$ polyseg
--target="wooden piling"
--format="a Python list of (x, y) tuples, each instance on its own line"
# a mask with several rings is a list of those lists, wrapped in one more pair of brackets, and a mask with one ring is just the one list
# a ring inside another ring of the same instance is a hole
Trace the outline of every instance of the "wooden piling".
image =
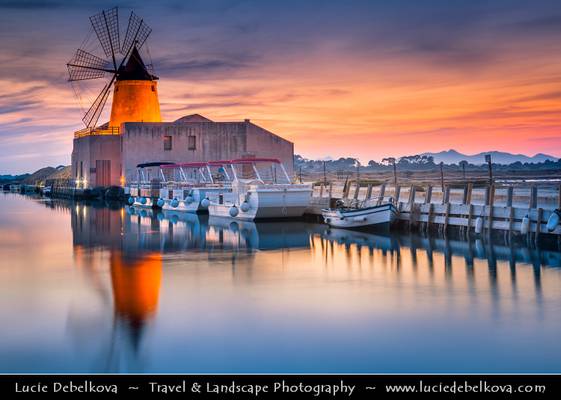
[(433, 214), (434, 209), (433, 211), (434, 206), (431, 202), (429, 205), (429, 206), (427, 218), (427, 224), (426, 229), (428, 233), (430, 226)]
[(464, 204), (471, 204), (473, 188), (473, 183), (469, 183), (467, 186), (467, 190), (466, 199)]
[(450, 195), (450, 187), (448, 184), (445, 188), (443, 195), (442, 202), (442, 204), (447, 204), (449, 203)]
[(536, 233), (536, 239), (537, 241), (537, 237), (541, 232), (541, 222), (543, 219), (543, 210), (542, 208), (538, 208), (537, 210), (536, 227), (535, 231)]
[(432, 185), (428, 185), (426, 192), (425, 200), (425, 204), (427, 204), (431, 203), (432, 197), (432, 189), (433, 189)]
[(506, 203), (507, 207), (512, 207), (513, 201), (513, 187), (511, 186), (510, 185), (507, 189), (507, 201)]
[(399, 185), (398, 184), (395, 188), (395, 201), (397, 205), (399, 202), (400, 194), (401, 190), (401, 186)]
[(348, 180), (345, 184), (343, 191), (343, 199), (348, 199), (348, 197), (350, 189), (351, 182), (349, 181)]
[(370, 200), (372, 196), (372, 186), (373, 186), (372, 184), (368, 184), (366, 196), (366, 200)]
[(415, 185), (411, 185), (409, 193), (409, 197), (408, 202), (411, 206), (412, 205), (415, 203), (416, 192), (416, 189)]
[[(443, 228), (445, 234), (446, 232), (448, 227), (450, 211), (450, 203), (448, 202), (446, 203), (445, 214), (444, 224)], [(449, 192), (449, 187), (448, 190)]]
[(531, 188), (530, 200), (529, 204), (529, 208), (533, 209), (537, 208), (538, 190), (537, 186), (535, 185), (534, 184)]
[(488, 189), (489, 189), (489, 201), (488, 199), (489, 207), (489, 228), (488, 232), (490, 236), (492, 228), (493, 223), (494, 213), (495, 189), (495, 185), (490, 185)]
[(468, 207), (468, 211), (467, 226), (467, 232), (469, 236), (470, 229), (472, 224), (473, 214), (473, 204), (470, 203)]
[(383, 199), (385, 194), (386, 184), (382, 184), (380, 188), (380, 192), (377, 203), (379, 206), (383, 201)]
[(357, 200), (358, 198), (359, 193), (360, 189), (360, 183), (358, 180), (356, 183), (356, 186), (353, 198), (355, 199), (353, 200)]

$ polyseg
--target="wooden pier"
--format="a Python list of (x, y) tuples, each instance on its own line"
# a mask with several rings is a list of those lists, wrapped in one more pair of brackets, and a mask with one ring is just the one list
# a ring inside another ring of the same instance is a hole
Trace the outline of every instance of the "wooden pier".
[(422, 230), (437, 229), (445, 233), (449, 227), (456, 227), (465, 232), (477, 231), (482, 234), (498, 230), (510, 233), (519, 233), (523, 231), (523, 219), (528, 218), (528, 232), (536, 237), (542, 233), (561, 235), (561, 223), (550, 233), (546, 226), (549, 219), (556, 209), (561, 209), (561, 185), (543, 184), (517, 184), (509, 185), (470, 183), (457, 183), (443, 185), (396, 185), (385, 183), (376, 185), (354, 181), (350, 181), (345, 184), (314, 184), (314, 193), (311, 204), (307, 211), (308, 215), (321, 215), (321, 209), (334, 206), (338, 200), (348, 206), (359, 205), (366, 200), (371, 204), (379, 204), (389, 201), (394, 202), (399, 211), (399, 220), (409, 228)]

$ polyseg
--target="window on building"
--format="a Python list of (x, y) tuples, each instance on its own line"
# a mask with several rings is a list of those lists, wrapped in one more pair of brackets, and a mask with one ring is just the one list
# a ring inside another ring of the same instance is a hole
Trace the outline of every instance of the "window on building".
[(172, 136), (168, 135), (164, 136), (164, 149), (165, 151), (169, 151), (172, 150)]
[(188, 150), (196, 150), (196, 136), (188, 136)]

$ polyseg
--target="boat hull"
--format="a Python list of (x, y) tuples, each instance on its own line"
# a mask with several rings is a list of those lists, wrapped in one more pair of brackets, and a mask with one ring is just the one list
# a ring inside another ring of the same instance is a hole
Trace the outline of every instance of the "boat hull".
[[(297, 218), (302, 216), (309, 204), (312, 191), (310, 187), (273, 187), (269, 188), (259, 187), (254, 187), (243, 193), (237, 193), (233, 192), (228, 196), (224, 195), (220, 201), (214, 199), (209, 206), (209, 214), (212, 216), (233, 218), (243, 220), (269, 219), (286, 218)], [(230, 209), (235, 206), (237, 209), (237, 215), (231, 216)], [(244, 203), (246, 203), (245, 207), (240, 206)]]
[(383, 204), (383, 205), (354, 210), (348, 209), (326, 209), (321, 212), (325, 223), (333, 227), (342, 228), (356, 228), (375, 227), (388, 226), (395, 221), (398, 212), (393, 204)]
[[(161, 209), (168, 211), (187, 212), (195, 213), (200, 212), (207, 212), (209, 209), (202, 204), (202, 200), (213, 193), (217, 193), (226, 189), (220, 188), (208, 187), (210, 188), (173, 189), (160, 189), (160, 198), (164, 200), (164, 204)], [(177, 205), (174, 207), (173, 199), (177, 199)]]

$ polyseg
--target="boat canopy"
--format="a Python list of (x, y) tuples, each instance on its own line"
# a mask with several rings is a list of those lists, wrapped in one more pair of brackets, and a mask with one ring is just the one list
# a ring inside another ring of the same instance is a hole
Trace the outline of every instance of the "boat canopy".
[(142, 163), (137, 165), (137, 168), (160, 167), (166, 165), (174, 165), (174, 163), (172, 162), (148, 162), (146, 163)]
[(250, 159), (235, 159), (230, 161), (230, 165), (235, 180), (245, 183), (255, 182), (265, 184), (290, 184), (291, 180), (286, 171), (281, 161), (275, 158), (252, 158)]
[(206, 167), (208, 163), (204, 162), (189, 162), (189, 163), (169, 164), (162, 165), (161, 168), (178, 168), (182, 167), (189, 168), (199, 168)]
[(216, 160), (212, 161), (209, 161), (207, 164), (210, 166), (220, 166), (227, 165), (231, 164), (231, 160)]
[(228, 163), (235, 164), (244, 164), (261, 163), (265, 162), (266, 163), (272, 163), (281, 164), (281, 160), (274, 158), (250, 158), (246, 159), (238, 159), (230, 160), (230, 162)]

